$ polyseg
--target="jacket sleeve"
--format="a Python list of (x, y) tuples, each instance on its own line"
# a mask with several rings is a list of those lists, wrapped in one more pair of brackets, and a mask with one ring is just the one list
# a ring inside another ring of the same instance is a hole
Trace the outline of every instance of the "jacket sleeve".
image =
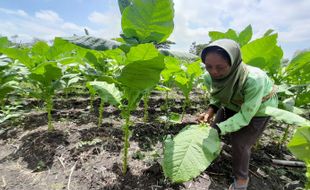
[(212, 107), (215, 111), (216, 113), (217, 111), (220, 107), (221, 105), (220, 101), (219, 101), (216, 99), (211, 97), (210, 100), (209, 107)]
[(244, 91), (244, 102), (241, 106), (241, 107), (240, 111), (236, 113), (236, 114), (225, 121), (221, 122), (222, 123), (217, 124), (221, 131), (222, 136), (223, 135), (233, 132), (237, 131), (243, 127), (248, 125), (259, 109), (262, 103), (262, 100), (264, 92), (264, 79), (259, 77), (255, 79), (253, 78), (249, 78), (246, 83)]

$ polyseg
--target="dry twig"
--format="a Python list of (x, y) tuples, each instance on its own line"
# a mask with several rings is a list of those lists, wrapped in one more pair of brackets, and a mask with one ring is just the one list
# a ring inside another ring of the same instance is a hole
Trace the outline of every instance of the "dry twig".
[(65, 166), (63, 162), (63, 157), (57, 157), (57, 158), (65, 170)]
[(7, 186), (4, 176), (2, 176), (2, 180), (3, 184), (2, 187), (5, 188)]
[(71, 170), (68, 181), (67, 189), (70, 190), (70, 187), (71, 179), (73, 172), (75, 169), (77, 162), (78, 161), (76, 161), (72, 168), (71, 169)]
[(300, 161), (294, 161), (282, 160), (272, 159), (272, 163), (279, 165), (289, 166), (298, 167), (305, 167), (305, 163)]

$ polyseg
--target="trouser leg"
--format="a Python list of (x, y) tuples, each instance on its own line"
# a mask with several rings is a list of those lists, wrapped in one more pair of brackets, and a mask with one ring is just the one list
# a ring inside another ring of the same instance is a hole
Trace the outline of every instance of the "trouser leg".
[[(251, 153), (251, 149), (263, 132), (270, 117), (255, 117), (250, 121), (249, 125), (242, 128), (238, 131), (231, 133), (232, 155), (233, 171), (233, 175), (237, 178), (244, 178), (244, 179), (248, 178), (248, 174), (249, 162)], [(214, 120), (211, 127), (215, 127), (216, 124), (221, 122), (233, 116), (236, 112), (233, 111), (226, 108), (220, 108), (217, 112)]]
[(233, 172), (234, 176), (237, 178), (241, 178), (245, 179), (248, 178), (248, 174), (249, 164), (251, 152), (251, 148), (255, 143), (259, 137), (260, 137), (264, 130), (268, 121), (269, 121), (270, 117), (254, 117), (251, 121), (249, 125), (244, 127), (238, 131), (231, 133), (232, 154)]

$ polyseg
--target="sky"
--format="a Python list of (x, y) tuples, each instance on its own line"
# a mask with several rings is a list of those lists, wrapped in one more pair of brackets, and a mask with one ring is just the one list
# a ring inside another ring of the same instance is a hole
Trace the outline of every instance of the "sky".
[[(202, 43), (208, 43), (210, 39), (209, 40), (208, 31), (219, 31), (224, 32), (231, 28), (239, 32), (251, 23), (254, 32), (253, 39), (257, 38), (263, 35), (268, 29), (272, 29), (278, 33), (278, 38), (279, 44), (284, 51), (284, 57), (291, 59), (295, 51), (310, 48), (310, 0), (218, 0), (214, 1), (210, 0), (174, 0), (174, 7), (175, 11), (174, 20), (174, 30), (168, 39), (175, 42), (170, 49), (189, 52), (191, 42)], [(12, 40), (16, 42), (30, 42), (34, 39), (52, 40), (56, 36), (72, 36), (73, 34), (84, 35), (84, 28), (86, 28), (92, 36), (108, 39), (118, 37), (121, 32), (121, 15), (118, 7), (117, 0), (6, 0), (0, 0), (0, 35), (7, 36)]]

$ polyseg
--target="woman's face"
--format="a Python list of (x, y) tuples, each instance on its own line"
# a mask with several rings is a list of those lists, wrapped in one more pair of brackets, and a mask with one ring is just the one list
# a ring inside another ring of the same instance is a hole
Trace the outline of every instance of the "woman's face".
[(210, 74), (213, 79), (220, 79), (226, 77), (229, 73), (231, 69), (229, 62), (220, 55), (216, 53), (210, 52), (211, 53), (207, 53), (205, 61), (205, 67), (206, 69)]

